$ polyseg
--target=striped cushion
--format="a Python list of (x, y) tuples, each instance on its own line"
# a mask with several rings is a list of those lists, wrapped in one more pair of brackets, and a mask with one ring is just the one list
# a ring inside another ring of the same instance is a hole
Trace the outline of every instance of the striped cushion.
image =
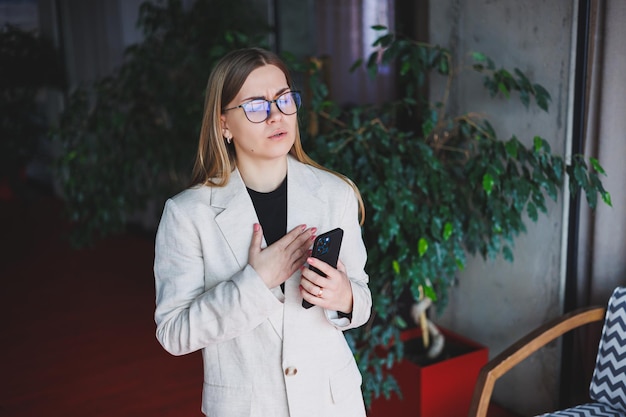
[(626, 415), (620, 410), (615, 409), (605, 404), (599, 403), (590, 403), (551, 413), (543, 414), (538, 417), (625, 417)]
[(594, 401), (606, 404), (626, 412), (626, 288), (618, 287), (614, 291), (609, 301), (594, 372), (590, 387), (590, 397)]

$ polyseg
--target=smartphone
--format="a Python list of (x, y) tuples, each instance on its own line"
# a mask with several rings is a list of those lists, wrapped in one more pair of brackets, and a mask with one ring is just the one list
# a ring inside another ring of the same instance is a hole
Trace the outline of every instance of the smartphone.
[[(319, 259), (336, 268), (337, 264), (343, 236), (343, 231), (340, 227), (319, 235), (314, 242), (312, 252), (312, 257)], [(302, 306), (307, 309), (314, 305), (303, 299), (302, 302)], [(325, 277), (325, 274), (316, 268), (309, 266), (310, 269)]]

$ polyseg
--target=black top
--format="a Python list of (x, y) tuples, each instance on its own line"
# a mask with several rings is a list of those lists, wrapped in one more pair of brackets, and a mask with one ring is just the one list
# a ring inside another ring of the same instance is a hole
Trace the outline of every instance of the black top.
[[(276, 190), (266, 193), (258, 192), (248, 188), (247, 189), (253, 203), (259, 221), (263, 230), (264, 236), (268, 246), (280, 239), (286, 234), (287, 220), (287, 176)], [(284, 283), (282, 283), (281, 288), (284, 292)]]
[[(286, 234), (287, 222), (287, 176), (278, 188), (273, 191), (266, 193), (258, 192), (249, 188), (247, 190), (253, 203), (258, 218), (263, 230), (264, 236), (268, 246), (277, 241)], [(348, 313), (338, 312), (339, 316), (351, 319), (353, 313)], [(284, 291), (284, 283), (282, 283), (280, 288)]]
[(285, 178), (279, 187), (273, 191), (266, 193), (258, 192), (251, 189), (247, 188), (249, 194), (252, 200), (258, 218), (263, 230), (264, 236), (268, 246), (280, 239), (286, 234), (287, 220), (287, 178)]

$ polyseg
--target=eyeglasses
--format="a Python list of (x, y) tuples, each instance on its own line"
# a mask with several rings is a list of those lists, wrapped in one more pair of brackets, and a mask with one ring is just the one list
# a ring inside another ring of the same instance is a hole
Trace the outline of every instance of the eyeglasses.
[(284, 115), (291, 115), (296, 113), (300, 107), (301, 103), (301, 96), (299, 91), (290, 91), (280, 95), (279, 97), (274, 100), (256, 99), (231, 108), (224, 109), (224, 112), (230, 110), (241, 108), (243, 109), (247, 119), (253, 123), (261, 123), (265, 121), (269, 118), (271, 111), (271, 104), (275, 102), (277, 107)]

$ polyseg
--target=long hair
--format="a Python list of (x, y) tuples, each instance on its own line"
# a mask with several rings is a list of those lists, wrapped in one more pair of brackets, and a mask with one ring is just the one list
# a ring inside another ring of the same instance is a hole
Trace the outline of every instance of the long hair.
[[(236, 155), (234, 145), (226, 143), (222, 135), (221, 122), (221, 117), (223, 110), (237, 95), (251, 72), (260, 67), (267, 65), (274, 65), (284, 73), (289, 88), (293, 90), (293, 82), (288, 69), (284, 62), (275, 54), (267, 50), (259, 48), (247, 48), (230, 52), (218, 62), (211, 73), (207, 84), (205, 96), (204, 111), (197, 152), (192, 173), (191, 186), (204, 185), (221, 187), (228, 183), (231, 173), (236, 168)], [(299, 129), (296, 129), (296, 136), (294, 144), (290, 150), (290, 154), (298, 161), (334, 174), (344, 180), (353, 188), (358, 200), (361, 223), (364, 219), (364, 208), (363, 201), (357, 186), (347, 177), (324, 167), (313, 160), (307, 155), (302, 146)]]

